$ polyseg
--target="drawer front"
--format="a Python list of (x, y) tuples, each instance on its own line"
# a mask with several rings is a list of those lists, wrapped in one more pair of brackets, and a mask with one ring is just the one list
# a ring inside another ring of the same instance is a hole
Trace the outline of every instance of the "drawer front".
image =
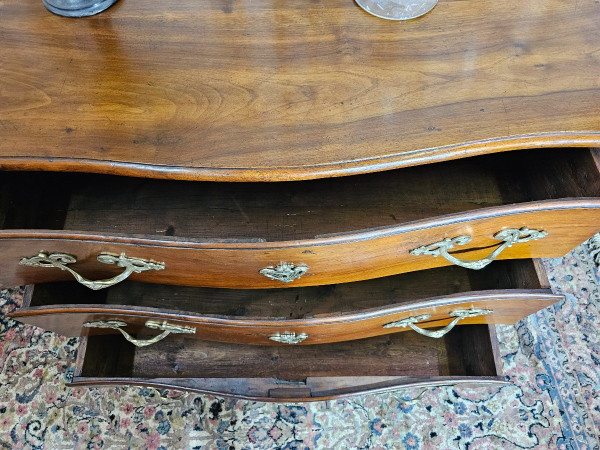
[[(122, 333), (128, 340), (133, 339), (134, 344), (144, 346), (156, 342), (157, 337), (168, 339), (169, 334), (181, 334), (202, 340), (259, 345), (305, 345), (347, 341), (405, 331), (416, 332), (431, 337), (438, 338), (450, 332), (455, 325), (482, 324), (511, 324), (562, 299), (561, 295), (555, 295), (547, 290), (506, 290), (477, 292), (453, 295), (358, 312), (296, 320), (206, 316), (148, 308), (107, 305), (69, 305), (34, 307), (22, 309), (10, 315), (14, 319), (68, 336), (79, 336)], [(428, 329), (446, 327), (434, 332)]]
[[(0, 247), (3, 257), (0, 267), (0, 285), (6, 287), (44, 282), (68, 280), (80, 277), (93, 281), (105, 280), (91, 287), (102, 288), (124, 279), (155, 283), (228, 288), (275, 288), (343, 283), (456, 264), (480, 267), (497, 259), (556, 257), (562, 256), (600, 230), (600, 199), (566, 199), (483, 209), (404, 225), (325, 237), (308, 241), (252, 243), (183, 241), (175, 238), (147, 238), (117, 235), (91, 235), (82, 233), (58, 231), (0, 231)], [(516, 230), (512, 234), (507, 229)]]

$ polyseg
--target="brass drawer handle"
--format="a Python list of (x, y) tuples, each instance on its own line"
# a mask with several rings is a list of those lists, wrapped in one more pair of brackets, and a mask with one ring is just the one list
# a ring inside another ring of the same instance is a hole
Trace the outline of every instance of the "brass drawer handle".
[(172, 324), (170, 324), (165, 321), (161, 322), (153, 320), (148, 320), (145, 324), (147, 328), (162, 330), (162, 333), (150, 339), (144, 340), (134, 338), (122, 328), (127, 326), (127, 323), (120, 321), (110, 320), (106, 321), (85, 322), (82, 326), (89, 328), (106, 328), (118, 330), (125, 338), (128, 341), (138, 347), (144, 347), (160, 341), (165, 338), (170, 334), (195, 334), (196, 330), (195, 328)]
[(503, 250), (517, 243), (524, 243), (529, 241), (542, 239), (549, 234), (544, 231), (531, 229), (524, 227), (520, 229), (506, 229), (499, 232), (494, 235), (495, 239), (502, 241), (502, 244), (488, 256), (482, 259), (475, 261), (460, 260), (447, 252), (456, 245), (463, 245), (467, 244), (472, 240), (472, 236), (464, 235), (452, 238), (445, 238), (444, 240), (431, 244), (413, 249), (409, 253), (413, 255), (430, 255), (434, 257), (442, 256), (450, 262), (456, 265), (470, 269), (477, 270), (484, 268), (496, 259)]
[(19, 262), (20, 265), (37, 267), (52, 267), (67, 271), (71, 273), (79, 283), (93, 290), (100, 290), (114, 285), (126, 279), (133, 273), (139, 273), (149, 270), (162, 270), (166, 267), (164, 263), (153, 262), (138, 258), (127, 257), (123, 252), (118, 256), (107, 253), (101, 253), (97, 258), (98, 261), (105, 264), (114, 264), (125, 269), (121, 274), (109, 279), (93, 281), (86, 279), (70, 268), (66, 265), (76, 263), (77, 260), (75, 256), (64, 253), (57, 253), (47, 254), (42, 251), (36, 256), (28, 258), (22, 258)]
[(453, 329), (459, 321), (465, 318), (474, 317), (490, 314), (494, 311), (491, 310), (483, 309), (473, 309), (456, 310), (449, 313), (450, 316), (455, 317), (445, 328), (433, 331), (425, 329), (419, 328), (416, 323), (432, 318), (430, 314), (428, 314), (413, 316), (395, 322), (389, 323), (383, 326), (385, 328), (404, 328), (409, 327), (418, 333), (431, 338), (441, 338)]
[(277, 267), (269, 266), (260, 270), (259, 273), (271, 279), (280, 281), (284, 283), (289, 283), (302, 277), (309, 269), (308, 265), (302, 264), (296, 265), (292, 263), (281, 262)]
[(280, 343), (289, 344), (297, 344), (302, 342), (308, 338), (308, 335), (305, 333), (301, 333), (297, 335), (293, 332), (285, 332), (281, 334), (279, 333), (269, 337), (270, 340)]

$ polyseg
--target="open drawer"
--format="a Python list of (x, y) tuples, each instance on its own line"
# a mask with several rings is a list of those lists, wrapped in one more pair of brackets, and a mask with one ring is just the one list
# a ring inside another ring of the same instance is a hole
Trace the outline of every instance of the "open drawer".
[(431, 339), (415, 333), (402, 333), (348, 342), (309, 346), (248, 346), (195, 340), (183, 335), (148, 347), (135, 347), (116, 336), (91, 336), (82, 340), (72, 386), (135, 385), (178, 389), (247, 399), (269, 401), (316, 401), (351, 395), (389, 391), (406, 387), (466, 384), (504, 384), (494, 330), (486, 324), (458, 328), (440, 339)]
[(507, 152), (372, 174), (299, 182), (267, 183), (220, 183), (159, 180), (85, 174), (18, 172), (2, 172), (0, 212), (1, 287), (74, 279), (93, 289), (102, 289), (126, 279), (152, 283), (247, 289), (321, 285), (356, 281), (455, 264), (478, 270), (497, 259), (555, 257), (563, 255), (600, 230), (600, 176), (596, 149), (542, 149)]
[(156, 345), (159, 340), (169, 341), (182, 334), (189, 339), (272, 346), (300, 346), (353, 340), (406, 331), (439, 338), (450, 333), (456, 325), (483, 324), (511, 324), (563, 298), (550, 292), (542, 267), (534, 260), (510, 260), (498, 262), (478, 272), (453, 266), (346, 284), (271, 290), (240, 290), (188, 287), (126, 282), (102, 291), (91, 291), (73, 282), (48, 283), (28, 287), (22, 308), (9, 315), (14, 319), (68, 336), (117, 334), (126, 346), (132, 346), (126, 339), (138, 346)]

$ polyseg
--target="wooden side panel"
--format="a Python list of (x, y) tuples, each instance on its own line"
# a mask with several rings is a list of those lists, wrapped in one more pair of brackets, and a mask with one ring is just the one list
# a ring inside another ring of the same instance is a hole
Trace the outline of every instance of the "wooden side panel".
[[(61, 231), (0, 231), (0, 248), (3, 258), (0, 268), (0, 286), (10, 286), (72, 279), (70, 274), (59, 269), (27, 267), (18, 264), (21, 258), (37, 255), (39, 251), (68, 253), (77, 256), (78, 263), (73, 267), (86, 277), (95, 279), (113, 276), (123, 271), (117, 267), (98, 263), (95, 258), (104, 251), (166, 263), (166, 270), (145, 272), (131, 275), (132, 280), (155, 283), (236, 288), (275, 288), (332, 284), (374, 278), (450, 265), (443, 257), (409, 255), (409, 251), (417, 247), (434, 243), (448, 237), (472, 235), (473, 241), (462, 248), (458, 246), (451, 252), (461, 259), (476, 260), (488, 256), (500, 243), (492, 237), (501, 229), (527, 227), (548, 232), (548, 236), (539, 240), (516, 244), (500, 253), (499, 259), (554, 257), (562, 256), (600, 230), (600, 199), (564, 199), (483, 209), (461, 214), (455, 214), (394, 227), (380, 228), (358, 233), (341, 234), (314, 240), (259, 243), (232, 243), (195, 241), (172, 238), (148, 238), (118, 235), (98, 235)], [(301, 278), (287, 284), (267, 278), (258, 271), (283, 262), (309, 265), (309, 271)]]
[(502, 365), (501, 352), (500, 354), (499, 344), (497, 336), (496, 329), (495, 325), (490, 325), (489, 328), (490, 340), (492, 351), (493, 358), (496, 369), (497, 374), (501, 377), (504, 373)]
[(591, 154), (598, 172), (600, 172), (600, 147), (596, 147), (598, 148), (590, 148)]
[(318, 344), (353, 340), (405, 331), (414, 332), (408, 328), (383, 328), (387, 324), (413, 316), (429, 314), (430, 318), (419, 323), (420, 328), (434, 328), (447, 326), (455, 318), (449, 314), (454, 311), (474, 308), (490, 310), (494, 313), (460, 320), (459, 325), (486, 324), (511, 324), (564, 298), (545, 290), (506, 290), (498, 291), (465, 293), (426, 300), (408, 302), (381, 308), (342, 314), (329, 314), (313, 318), (288, 320), (251, 317), (204, 316), (196, 314), (150, 308), (104, 305), (82, 305), (72, 304), (36, 307), (18, 310), (10, 315), (14, 319), (68, 336), (80, 336), (119, 333), (115, 330), (99, 328), (83, 328), (85, 322), (119, 320), (128, 324), (127, 331), (133, 334), (142, 332), (142, 336), (152, 336), (153, 331), (143, 330), (147, 320), (157, 320), (195, 328), (195, 334), (186, 337), (221, 342), (286, 346), (268, 339), (274, 335), (287, 333), (304, 334), (308, 336), (300, 345)]

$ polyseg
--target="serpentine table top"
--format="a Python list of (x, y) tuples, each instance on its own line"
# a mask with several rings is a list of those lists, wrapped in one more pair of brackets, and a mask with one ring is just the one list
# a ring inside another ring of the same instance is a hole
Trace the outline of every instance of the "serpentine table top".
[(388, 169), (505, 150), (554, 146), (599, 146), (600, 138), (600, 2), (594, 0), (565, 1), (561, 0), (442, 0), (427, 16), (405, 23), (381, 20), (365, 13), (350, 0), (122, 0), (101, 15), (73, 20), (50, 14), (39, 0), (4, 0), (0, 2), (0, 169), (12, 170), (86, 171), (159, 178), (234, 181), (275, 181), (337, 176)]

